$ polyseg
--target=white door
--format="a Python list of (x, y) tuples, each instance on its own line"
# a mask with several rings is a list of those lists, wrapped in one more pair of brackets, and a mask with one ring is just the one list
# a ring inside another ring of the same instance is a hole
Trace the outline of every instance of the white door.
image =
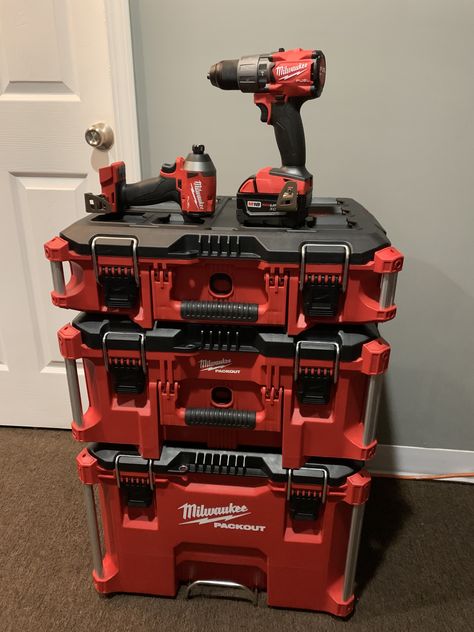
[[(50, 300), (51, 283), (49, 262), (44, 257), (43, 244), (84, 214), (83, 193), (98, 190), (97, 168), (114, 160), (125, 159), (129, 180), (139, 177), (136, 122), (128, 4), (125, 0), (0, 0), (0, 292), (0, 424), (48, 427), (68, 427), (71, 420), (64, 367), (56, 343), (56, 331), (75, 316), (74, 312), (53, 307)], [(95, 122), (108, 122), (115, 134), (115, 143), (107, 153), (91, 148), (84, 140), (84, 130)]]

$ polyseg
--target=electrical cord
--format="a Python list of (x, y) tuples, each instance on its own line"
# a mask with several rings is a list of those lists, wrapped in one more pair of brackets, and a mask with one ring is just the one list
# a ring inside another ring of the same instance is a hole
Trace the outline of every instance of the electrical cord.
[(373, 472), (372, 474), (374, 477), (391, 478), (403, 480), (438, 480), (454, 478), (469, 478), (474, 477), (474, 472), (455, 472), (443, 474), (435, 475), (409, 475), (405, 476), (403, 475), (389, 474)]

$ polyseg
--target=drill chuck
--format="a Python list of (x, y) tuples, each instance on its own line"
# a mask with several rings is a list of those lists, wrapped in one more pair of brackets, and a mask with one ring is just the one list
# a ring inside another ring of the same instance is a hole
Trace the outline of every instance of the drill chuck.
[(212, 66), (208, 74), (208, 78), (214, 86), (224, 90), (240, 90), (247, 93), (254, 93), (263, 91), (268, 82), (271, 81), (269, 55), (252, 55), (233, 60), (223, 60)]
[(208, 74), (208, 78), (213, 86), (217, 87), (224, 90), (239, 90), (238, 71), (239, 59), (234, 60), (224, 60), (212, 65)]

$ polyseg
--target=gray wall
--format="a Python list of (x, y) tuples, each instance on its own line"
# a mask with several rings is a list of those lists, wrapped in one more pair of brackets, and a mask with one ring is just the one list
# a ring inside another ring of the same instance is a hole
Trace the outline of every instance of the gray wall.
[(375, 214), (388, 231), (393, 243), (406, 254), (406, 266), (399, 278), (397, 319), (381, 328), (394, 349), (381, 412), (380, 438), (383, 443), (474, 450), (473, 416), (474, 390), (472, 366), (474, 355), (473, 315), (474, 301), (473, 261), (474, 211), (472, 207), (474, 132), (473, 30), (474, 4), (468, 0), (365, 0), (241, 1), (231, 4), (214, 0), (170, 3), (132, 0), (131, 5), (143, 176), (157, 174), (161, 164), (187, 152), (191, 143), (204, 141), (218, 169), (218, 187), (220, 194), (232, 194), (248, 174), (263, 166), (277, 164), (278, 157), (272, 129), (263, 125), (250, 95), (219, 91), (206, 81), (209, 65), (219, 60), (283, 47), (321, 48), (328, 57), (327, 85), (320, 100), (307, 103), (302, 110), (307, 139), (309, 168), (315, 175), (316, 192), (321, 195), (354, 197)]

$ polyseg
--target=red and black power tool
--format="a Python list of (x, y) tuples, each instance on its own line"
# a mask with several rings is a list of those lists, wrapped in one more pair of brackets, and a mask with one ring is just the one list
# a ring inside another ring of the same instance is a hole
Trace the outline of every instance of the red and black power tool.
[(122, 213), (130, 207), (158, 204), (162, 202), (173, 201), (179, 204), (184, 218), (190, 221), (199, 221), (214, 213), (216, 200), (216, 169), (210, 157), (205, 151), (204, 145), (193, 145), (192, 150), (186, 157), (178, 157), (173, 164), (164, 163), (158, 177), (130, 184), (126, 184), (125, 166), (124, 162), (116, 162), (99, 170), (99, 175), (102, 191), (101, 195), (85, 193), (86, 211), (94, 213)]
[(273, 125), (282, 163), (280, 168), (265, 167), (247, 179), (240, 187), (237, 196), (237, 214), (240, 222), (249, 225), (284, 226), (295, 227), (304, 223), (311, 202), (312, 190), (312, 176), (305, 167), (306, 156), (304, 132), (299, 109), (306, 100), (319, 97), (324, 87), (326, 70), (325, 57), (321, 51), (296, 49), (288, 51), (280, 49), (274, 53), (248, 56), (233, 60), (224, 60), (211, 67), (208, 78), (213, 85), (222, 89), (254, 93), (254, 102), (261, 110), (261, 121)]

